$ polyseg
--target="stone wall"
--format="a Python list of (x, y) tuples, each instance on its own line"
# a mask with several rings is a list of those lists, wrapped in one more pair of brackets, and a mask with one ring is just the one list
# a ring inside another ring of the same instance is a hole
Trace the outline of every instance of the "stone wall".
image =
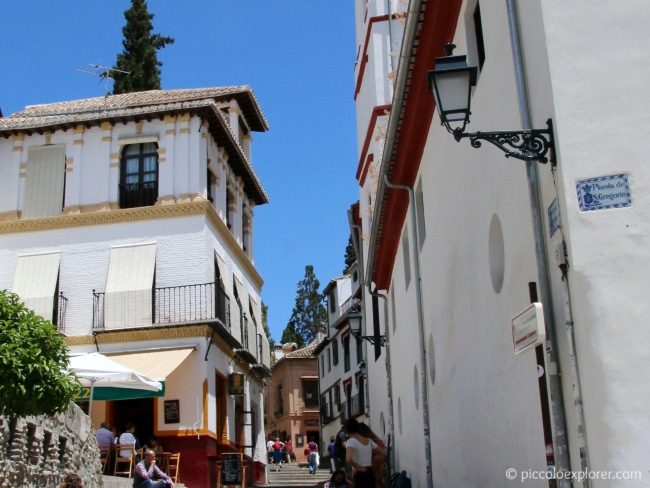
[(76, 473), (83, 479), (85, 488), (102, 487), (101, 466), (99, 459), (99, 452), (90, 420), (77, 405), (71, 403), (66, 413), (55, 416), (33, 416), (17, 419), (14, 423), (8, 418), (0, 415), (0, 488), (19, 487), (29, 488), (44, 487), (56, 487), (68, 473)]

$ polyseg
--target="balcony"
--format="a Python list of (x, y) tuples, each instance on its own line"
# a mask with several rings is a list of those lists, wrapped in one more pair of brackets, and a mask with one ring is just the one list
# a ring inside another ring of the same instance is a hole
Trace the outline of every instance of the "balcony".
[(321, 422), (322, 425), (328, 424), (336, 419), (336, 417), (334, 414), (334, 405), (326, 404), (323, 399), (320, 410)]
[(147, 182), (143, 182), (120, 184), (119, 187), (119, 200), (120, 208), (131, 208), (147, 206), (151, 206), (155, 204), (158, 196), (158, 181), (149, 181)]
[(62, 294), (64, 293), (59, 293), (55, 299), (55, 306), (53, 314), (53, 324), (57, 326), (58, 331), (63, 334), (65, 333), (65, 322), (67, 307), (68, 299)]
[(341, 422), (349, 418), (361, 416), (361, 415), (365, 414), (365, 399), (362, 394), (358, 394), (351, 397), (349, 401), (342, 403), (340, 407), (341, 417)]
[(155, 288), (151, 290), (111, 293), (109, 298), (105, 292), (93, 292), (93, 330), (97, 331), (123, 329), (156, 325), (174, 325), (198, 323), (214, 320), (219, 320), (224, 328), (230, 333), (230, 301), (224, 290), (219, 285), (212, 283)]

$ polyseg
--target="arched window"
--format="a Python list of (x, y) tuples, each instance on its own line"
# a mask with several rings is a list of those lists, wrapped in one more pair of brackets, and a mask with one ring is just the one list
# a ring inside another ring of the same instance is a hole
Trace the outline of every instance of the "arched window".
[(120, 208), (129, 208), (154, 205), (158, 196), (158, 160), (157, 143), (138, 143), (125, 145), (122, 151), (120, 178)]

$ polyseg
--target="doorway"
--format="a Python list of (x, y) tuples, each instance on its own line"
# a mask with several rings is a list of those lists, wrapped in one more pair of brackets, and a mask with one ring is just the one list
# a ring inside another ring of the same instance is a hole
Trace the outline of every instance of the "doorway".
[(111, 414), (110, 423), (117, 428), (118, 435), (124, 432), (125, 426), (128, 422), (132, 422), (135, 426), (135, 436), (140, 446), (146, 445), (154, 434), (154, 398), (145, 398), (141, 399), (112, 401), (111, 408), (107, 409)]

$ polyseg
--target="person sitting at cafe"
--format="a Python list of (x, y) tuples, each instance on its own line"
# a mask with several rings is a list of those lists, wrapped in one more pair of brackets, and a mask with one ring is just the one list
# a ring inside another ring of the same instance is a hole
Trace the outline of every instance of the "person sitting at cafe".
[(170, 477), (166, 474), (156, 465), (155, 454), (150, 448), (144, 452), (144, 459), (135, 466), (133, 488), (158, 488), (167, 487), (174, 488), (174, 484)]
[[(134, 434), (135, 430), (135, 425), (129, 421), (126, 426), (126, 431), (119, 436), (118, 444), (123, 445), (132, 445), (134, 448), (134, 450), (139, 450), (140, 446), (138, 441)], [(127, 458), (131, 456), (131, 451), (127, 450), (120, 450), (119, 455), (124, 458)]]
[(164, 450), (158, 439), (154, 436), (153, 437), (152, 436), (147, 444), (148, 448), (154, 451), (155, 454), (160, 454), (164, 452)]
[(95, 433), (96, 438), (98, 447), (109, 447), (113, 444), (114, 438), (112, 431), (108, 427), (107, 423), (102, 422), (99, 429)]

